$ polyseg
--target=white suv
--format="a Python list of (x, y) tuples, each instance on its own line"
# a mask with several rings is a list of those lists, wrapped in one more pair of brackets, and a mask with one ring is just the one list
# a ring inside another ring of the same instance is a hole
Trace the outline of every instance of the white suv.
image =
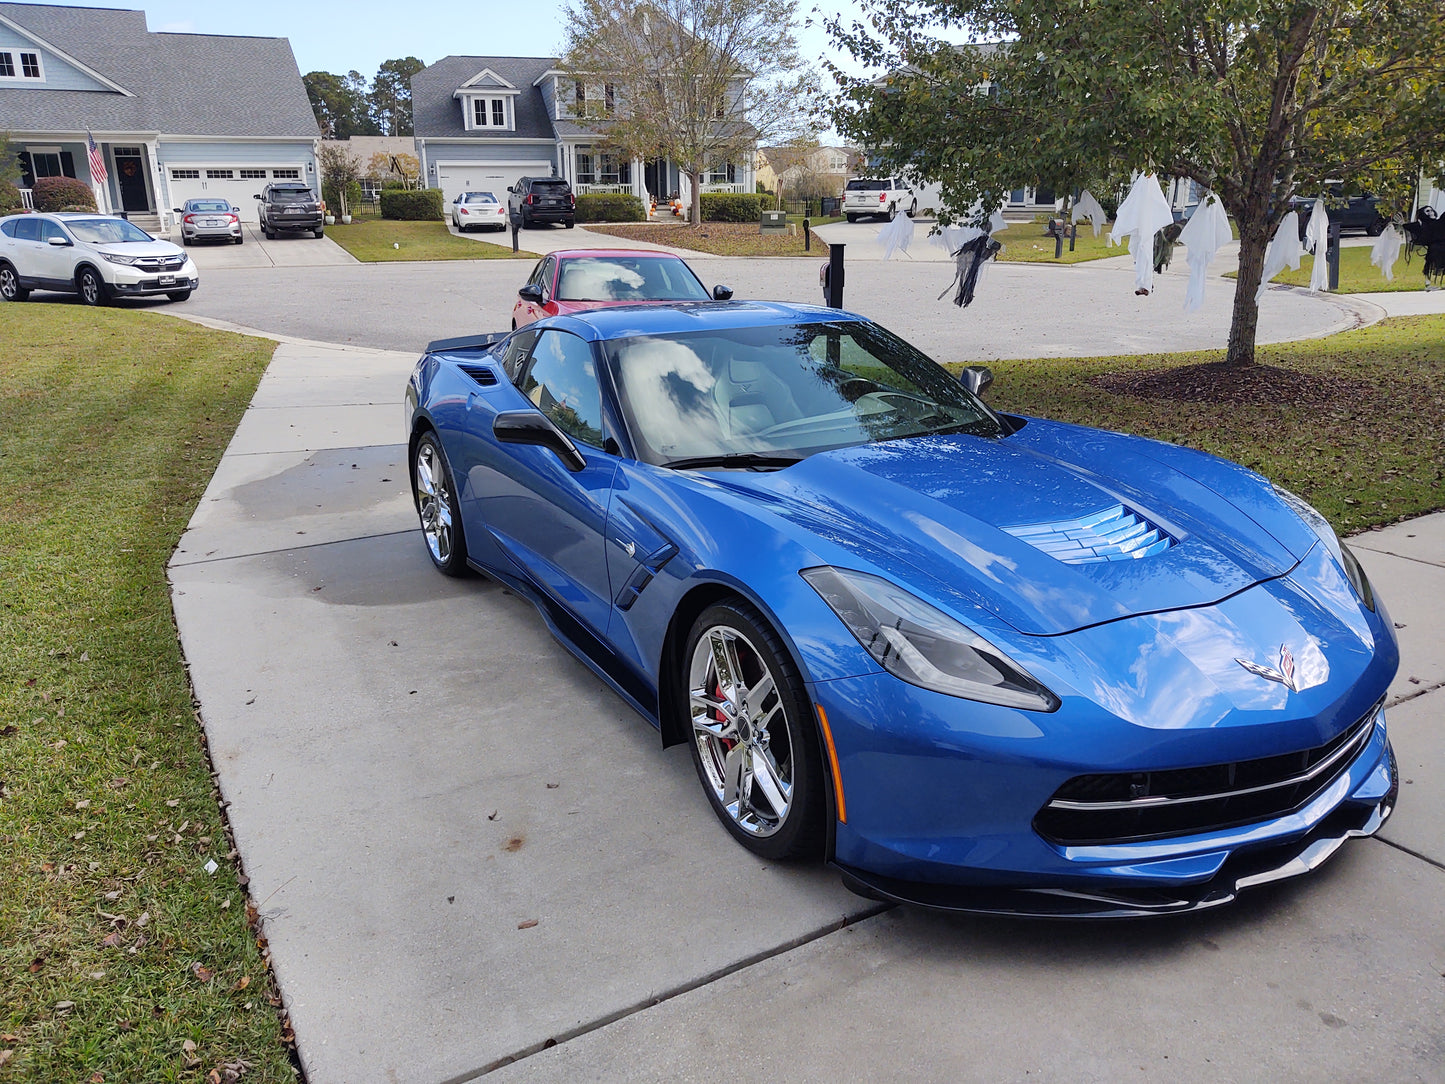
[(114, 298), (164, 294), (174, 301), (184, 301), (199, 284), (199, 270), (181, 248), (169, 242), (157, 240), (124, 219), (92, 213), (20, 214), (0, 219), (0, 299), (21, 302), (35, 289), (75, 293), (88, 305), (103, 305)]
[(884, 178), (855, 178), (847, 182), (844, 194), (843, 209), (848, 222), (855, 222), (862, 216), (885, 216), (891, 221), (901, 209), (911, 218), (917, 211), (916, 193), (899, 178), (888, 177)]

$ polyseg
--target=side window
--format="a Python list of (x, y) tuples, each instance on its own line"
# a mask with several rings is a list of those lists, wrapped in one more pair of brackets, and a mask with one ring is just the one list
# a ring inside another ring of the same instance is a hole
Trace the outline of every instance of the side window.
[(520, 388), (525, 395), (564, 432), (576, 440), (600, 448), (603, 442), (601, 402), (595, 363), (590, 345), (578, 337), (555, 329), (548, 329), (539, 335)]
[(62, 229), (55, 223), (49, 220), (41, 220), (40, 224), (41, 229), (39, 240), (43, 242), (49, 242), (51, 238), (56, 237), (65, 239), (66, 235)]
[(545, 258), (538, 261), (532, 270), (527, 282), (528, 285), (540, 285), (542, 281), (542, 274), (543, 268), (546, 262)]
[(39, 237), (39, 220), (26, 217), (17, 222), (15, 236), (19, 240), (37, 241)]
[(0, 223), (0, 232), (7, 236), (14, 237), (17, 223), (14, 219)]
[(522, 366), (537, 336), (536, 329), (524, 329), (509, 337), (502, 358), (502, 365), (509, 378), (516, 384), (521, 372)]
[(550, 300), (552, 295), (552, 283), (556, 265), (556, 261), (553, 257), (549, 256), (543, 260), (540, 270), (540, 276), (537, 283), (542, 289), (544, 300)]

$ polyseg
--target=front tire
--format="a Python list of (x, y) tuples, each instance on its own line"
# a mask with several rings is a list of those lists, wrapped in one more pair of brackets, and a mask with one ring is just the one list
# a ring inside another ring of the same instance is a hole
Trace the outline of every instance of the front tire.
[(17, 273), (10, 264), (0, 264), (0, 298), (7, 302), (22, 302), (28, 298), (30, 290), (21, 286)]
[(415, 502), (429, 555), (434, 565), (442, 574), (453, 577), (465, 577), (471, 573), (466, 561), (465, 539), (453, 477), (436, 433), (428, 432), (418, 440), (412, 460), (412, 485)]
[(908, 217), (912, 218), (916, 217), (917, 210), (918, 206), (916, 198), (914, 198), (907, 212)]
[(92, 268), (87, 267), (82, 269), (77, 278), (78, 292), (82, 302), (90, 306), (104, 306), (108, 300), (108, 289), (98, 272)]
[(180, 291), (173, 291), (167, 293), (168, 298), (173, 302), (182, 302), (188, 300), (192, 292), (191, 290), (182, 290)]
[(740, 600), (714, 604), (699, 616), (690, 632), (683, 658), (683, 677), (688, 694), (688, 721), (694, 765), (713, 810), (735, 840), (758, 856), (769, 860), (808, 858), (820, 855), (824, 829), (824, 776), (811, 707), (798, 670), (779, 637), (752, 606)]

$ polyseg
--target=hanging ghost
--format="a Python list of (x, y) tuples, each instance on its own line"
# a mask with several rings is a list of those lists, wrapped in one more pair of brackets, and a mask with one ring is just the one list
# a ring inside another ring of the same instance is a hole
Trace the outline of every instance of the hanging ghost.
[(900, 213), (880, 229), (877, 235), (877, 239), (884, 249), (884, 260), (890, 259), (896, 250), (906, 254), (914, 235), (914, 221), (909, 215)]
[(1182, 232), (1183, 223), (1172, 222), (1155, 234), (1153, 250), (1153, 269), (1156, 275), (1166, 270), (1172, 261), (1173, 247)]
[(1118, 243), (1127, 236), (1129, 242), (1129, 249), (1134, 258), (1136, 273), (1136, 295), (1148, 295), (1153, 288), (1154, 238), (1159, 231), (1174, 222), (1173, 214), (1156, 177), (1151, 174), (1141, 174), (1135, 181), (1125, 201), (1120, 205), (1110, 237), (1111, 243)]
[(1427, 205), (1417, 209), (1415, 220), (1404, 225), (1404, 231), (1409, 236), (1410, 252), (1419, 249), (1423, 256), (1423, 267), (1427, 292), (1445, 284), (1445, 218), (1441, 218), (1433, 206)]
[(1232, 233), (1228, 217), (1217, 197), (1211, 194), (1197, 208), (1182, 230), (1179, 239), (1186, 247), (1186, 258), (1191, 273), (1186, 292), (1184, 312), (1192, 312), (1202, 308), (1207, 267), (1219, 249), (1232, 240)]
[(1070, 221), (1075, 224), (1085, 217), (1089, 219), (1093, 229), (1094, 237), (1098, 237), (1106, 223), (1107, 217), (1102, 207), (1095, 198), (1088, 190), (1083, 190), (1075, 204)]
[(1309, 290), (1316, 293), (1327, 291), (1329, 278), (1327, 257), (1328, 243), (1328, 213), (1322, 198), (1317, 198), (1313, 206), (1303, 237), (1304, 248), (1314, 255)]
[(1297, 212), (1291, 210), (1281, 218), (1274, 237), (1267, 247), (1259, 286), (1256, 296), (1257, 303), (1263, 296), (1270, 280), (1287, 266), (1292, 270), (1299, 270), (1304, 249), (1301, 240), (1301, 230)]
[[(995, 257), (1003, 247), (988, 231), (975, 227), (944, 227), (930, 239), (932, 243), (944, 248), (956, 262), (955, 278), (939, 296), (939, 301), (957, 286), (953, 302), (960, 307), (966, 307), (973, 301), (975, 292), (984, 264)], [(1002, 216), (996, 211), (989, 221), (990, 231), (1000, 227)]]
[(1393, 268), (1398, 258), (1404, 242), (1403, 234), (1392, 222), (1380, 233), (1372, 245), (1371, 254), (1371, 263), (1381, 269), (1385, 281), (1392, 282), (1394, 277)]

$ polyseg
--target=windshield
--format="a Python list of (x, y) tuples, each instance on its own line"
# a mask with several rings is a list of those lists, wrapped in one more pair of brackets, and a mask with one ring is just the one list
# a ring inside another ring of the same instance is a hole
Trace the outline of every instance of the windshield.
[(63, 225), (79, 240), (89, 243), (107, 243), (148, 242), (155, 239), (127, 221), (117, 218), (98, 217), (83, 219), (67, 220)]
[(891, 187), (889, 179), (854, 179), (847, 182), (846, 191), (881, 191)]
[(230, 212), (230, 204), (223, 200), (192, 200), (188, 205), (190, 210), (194, 212)]
[(627, 257), (609, 256), (573, 258), (563, 261), (557, 284), (556, 299), (562, 301), (709, 300), (709, 295), (697, 277), (683, 261), (674, 257)]
[(492, 203), (494, 204), (499, 202), (493, 193), (489, 192), (469, 192), (465, 194), (463, 202), (470, 204), (477, 203)]
[(786, 460), (836, 448), (937, 433), (963, 431), (992, 437), (1004, 433), (996, 417), (942, 367), (902, 340), (872, 323), (852, 322), (743, 328), (654, 337), (635, 337), (610, 343), (610, 362), (628, 424), (637, 441), (639, 458), (655, 463), (726, 456), (763, 456)]
[(277, 203), (301, 203), (314, 201), (313, 193), (308, 189), (273, 189), (271, 193), (271, 201)]

